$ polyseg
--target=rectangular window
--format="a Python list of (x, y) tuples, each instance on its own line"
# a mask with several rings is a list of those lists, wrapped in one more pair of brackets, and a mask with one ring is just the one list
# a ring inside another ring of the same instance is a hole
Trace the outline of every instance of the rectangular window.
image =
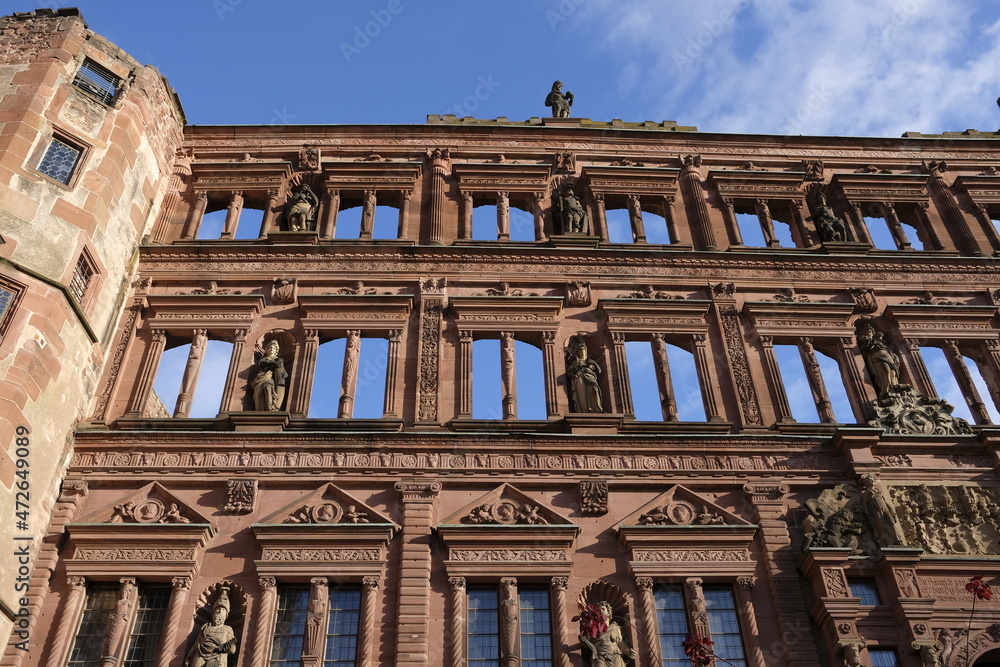
[[(468, 595), (467, 649), (468, 667), (500, 667), (500, 594), (498, 588), (488, 587), (469, 588)], [(521, 655), (521, 664), (525, 667), (553, 667), (549, 593), (543, 588), (522, 587), (517, 591), (520, 627), (519, 643)]]
[(673, 586), (659, 586), (654, 589), (654, 599), (662, 660), (665, 666), (673, 665), (684, 666), (691, 664), (690, 658), (686, 657), (683, 648), (683, 642), (688, 631), (686, 612), (681, 586), (677, 585)]
[(715, 643), (713, 648), (716, 655), (735, 667), (746, 667), (747, 663), (741, 637), (739, 622), (732, 590), (725, 586), (704, 586), (704, 593), (708, 615), (709, 628), (712, 639)]
[(873, 580), (861, 579), (849, 579), (848, 581), (851, 594), (852, 597), (860, 598), (860, 605), (869, 606), (880, 605), (881, 601), (878, 592), (877, 586)]
[(85, 253), (81, 253), (72, 275), (69, 287), (70, 292), (78, 303), (82, 304), (89, 285), (95, 273), (95, 269), (87, 257)]
[(468, 667), (499, 667), (499, 626), (498, 591), (494, 588), (469, 588), (468, 593), (467, 646)]
[(166, 615), (171, 593), (171, 586), (161, 585), (159, 586), (144, 586), (140, 588), (135, 618), (125, 653), (124, 667), (146, 667), (157, 664), (162, 629), (166, 621)]
[(309, 586), (300, 587), (281, 587), (278, 592), (277, 612), (270, 661), (271, 667), (299, 667), (304, 647), (306, 619), (310, 593)]
[(82, 149), (69, 143), (64, 139), (54, 136), (47, 147), (37, 168), (38, 171), (64, 184), (68, 185), (82, 153)]
[(519, 606), (521, 663), (522, 667), (552, 667), (552, 652), (551, 623), (548, 591), (541, 589), (519, 589)]
[(121, 78), (115, 75), (105, 68), (90, 59), (86, 59), (79, 69), (73, 82), (74, 86), (86, 92), (105, 104), (110, 105), (113, 101), (119, 89)]
[(899, 667), (899, 661), (895, 650), (890, 648), (869, 648), (868, 651), (872, 667)]
[(356, 589), (332, 589), (330, 593), (329, 616), (324, 655), (324, 667), (352, 667), (356, 664), (357, 644), (360, 613), (361, 591)]
[(92, 667), (100, 662), (104, 640), (108, 628), (108, 624), (117, 602), (119, 585), (97, 584), (88, 586), (86, 600), (79, 627), (66, 667)]

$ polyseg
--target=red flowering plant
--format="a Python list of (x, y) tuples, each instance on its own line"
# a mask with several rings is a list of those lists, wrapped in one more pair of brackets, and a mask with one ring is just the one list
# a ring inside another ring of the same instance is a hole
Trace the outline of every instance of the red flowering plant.
[(691, 660), (693, 667), (711, 667), (715, 661), (715, 656), (711, 647), (715, 644), (709, 637), (696, 633), (686, 633), (682, 646), (685, 653)]
[[(983, 575), (975, 575), (966, 583), (966, 590), (973, 595), (972, 602), (972, 608), (968, 625), (966, 632), (966, 645), (968, 646), (971, 634), (971, 627), (973, 620), (977, 600), (988, 601), (992, 598), (992, 591), (990, 585), (985, 581)], [(967, 650), (966, 657), (966, 664), (968, 667), (971, 652)]]
[(594, 640), (601, 634), (608, 630), (608, 621), (611, 619), (607, 619), (599, 607), (592, 604), (583, 605), (579, 604), (580, 613), (570, 619), (574, 622), (579, 622), (580, 631), (579, 634), (583, 637), (589, 637)]

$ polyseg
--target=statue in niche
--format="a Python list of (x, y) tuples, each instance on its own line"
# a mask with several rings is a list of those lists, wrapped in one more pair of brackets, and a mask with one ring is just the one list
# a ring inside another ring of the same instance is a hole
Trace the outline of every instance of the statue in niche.
[(613, 621), (613, 611), (611, 605), (608, 601), (601, 601), (598, 606), (607, 624), (607, 629), (595, 638), (580, 634), (580, 640), (590, 649), (590, 667), (625, 667), (627, 659), (631, 660), (634, 656), (632, 649), (625, 643), (623, 631), (617, 622)]
[(251, 381), (251, 386), (253, 391), (254, 409), (258, 411), (279, 411), (284, 400), (288, 377), (288, 373), (285, 369), (283, 360), (280, 355), (280, 345), (275, 338), (266, 343), (264, 356), (259, 360), (257, 373)]
[(884, 340), (884, 336), (881, 332), (877, 332), (871, 324), (866, 323), (858, 330), (857, 339), (866, 365), (875, 384), (878, 395), (882, 397), (899, 384), (900, 357)]
[(562, 233), (566, 234), (575, 233), (586, 233), (587, 223), (587, 215), (580, 199), (576, 196), (574, 185), (568, 182), (554, 197), (554, 208)]
[(286, 220), (290, 231), (310, 231), (315, 220), (315, 214), (319, 204), (319, 200), (308, 184), (303, 183), (298, 188), (289, 198), (286, 205)]
[(584, 338), (577, 336), (571, 343), (567, 363), (567, 381), (573, 412), (584, 413), (604, 413), (601, 392), (598, 382), (601, 369), (598, 363), (588, 357), (588, 351)]
[(545, 106), (552, 108), (552, 117), (557, 118), (568, 118), (570, 115), (570, 107), (572, 106), (574, 99), (573, 93), (569, 91), (562, 93), (562, 82), (557, 80), (553, 83), (552, 87), (545, 100)]
[(861, 488), (862, 505), (877, 542), (879, 546), (884, 547), (898, 546), (904, 542), (904, 532), (894, 508), (890, 505), (889, 497), (876, 475), (872, 473), (867, 473), (862, 475), (859, 481)]
[(810, 220), (814, 221), (818, 233), (822, 242), (841, 242), (847, 240), (846, 226), (843, 220), (835, 215), (833, 208), (828, 205), (824, 194), (819, 192)]
[(237, 643), (233, 629), (225, 623), (230, 613), (231, 605), (229, 598), (229, 587), (223, 587), (213, 606), (211, 621), (203, 626), (184, 663), (184, 667), (228, 667), (228, 655), (235, 655)]

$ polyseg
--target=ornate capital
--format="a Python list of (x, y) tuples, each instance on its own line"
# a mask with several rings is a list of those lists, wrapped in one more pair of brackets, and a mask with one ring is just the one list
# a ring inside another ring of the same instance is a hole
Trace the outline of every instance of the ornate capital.
[(653, 581), (651, 577), (637, 577), (636, 582), (637, 588), (642, 591), (651, 591), (653, 587)]
[(378, 589), (380, 585), (380, 581), (379, 577), (375, 576), (365, 576), (362, 581), (363, 587), (368, 590), (374, 590)]
[(568, 577), (553, 577), (550, 582), (550, 585), (553, 590), (559, 591), (563, 591), (567, 590), (568, 586)]
[(86, 578), (82, 576), (67, 576), (66, 581), (67, 585), (72, 588), (84, 588), (86, 585)]
[(171, 581), (173, 589), (176, 590), (189, 590), (191, 585), (192, 579), (188, 576), (177, 576), (179, 577), (174, 577)]
[(262, 576), (258, 577), (258, 581), (259, 585), (262, 590), (272, 589), (276, 589), (276, 578), (272, 576)]
[(388, 331), (388, 338), (389, 342), (393, 343), (397, 343), (401, 342), (402, 336), (402, 330), (398, 329), (394, 329)]
[(463, 577), (452, 577), (448, 579), (449, 585), (452, 589), (464, 589), (466, 586), (466, 579)]
[(736, 582), (737, 588), (740, 590), (751, 591), (755, 584), (755, 578), (752, 576), (746, 576), (744, 577), (737, 577)]

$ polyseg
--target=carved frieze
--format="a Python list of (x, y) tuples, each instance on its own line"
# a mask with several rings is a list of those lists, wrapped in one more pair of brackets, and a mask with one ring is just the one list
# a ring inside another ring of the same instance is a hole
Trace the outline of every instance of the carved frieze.
[(913, 486), (892, 486), (888, 489), (893, 502), (897, 508), (907, 544), (925, 549), (930, 554), (1000, 554), (1000, 488), (986, 485), (942, 484), (920, 484)]

